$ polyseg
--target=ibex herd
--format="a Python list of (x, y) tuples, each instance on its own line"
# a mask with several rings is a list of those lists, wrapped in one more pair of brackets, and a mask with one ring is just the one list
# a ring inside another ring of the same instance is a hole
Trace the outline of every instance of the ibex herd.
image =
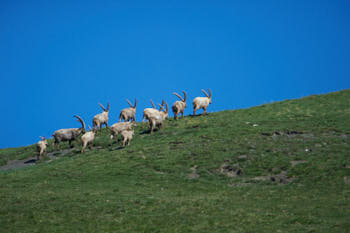
[[(81, 128), (74, 128), (62, 129), (55, 131), (53, 135), (54, 141), (54, 148), (58, 149), (60, 141), (68, 141), (70, 146), (73, 147), (72, 142), (76, 140), (81, 134), (81, 142), (82, 146), (81, 153), (83, 153), (88, 145), (91, 150), (91, 148), (98, 129), (100, 129), (104, 124), (110, 131), (110, 139), (117, 138), (118, 134), (121, 134), (122, 140), (122, 147), (129, 145), (134, 133), (133, 127), (136, 127), (136, 114), (137, 98), (133, 106), (127, 98), (130, 108), (126, 108), (121, 111), (119, 117), (119, 121), (110, 127), (108, 125), (110, 104), (108, 103), (106, 109), (102, 104), (98, 103), (102, 109), (103, 112), (94, 116), (92, 121), (93, 129), (89, 125), (90, 131), (86, 132), (86, 127), (84, 122), (80, 116), (74, 115), (81, 124)], [(158, 104), (159, 108), (158, 110), (151, 99), (152, 108), (144, 108), (142, 124), (146, 118), (150, 129), (150, 134), (152, 135), (155, 128), (162, 129), (164, 120), (168, 118), (169, 107), (166, 101), (162, 99), (162, 104)], [(193, 99), (193, 115), (194, 117), (199, 109), (205, 110), (203, 114), (207, 114), (207, 108), (212, 102), (212, 94), (210, 89), (208, 89), (208, 94), (203, 88), (202, 91), (206, 97), (197, 97)], [(184, 116), (184, 111), (186, 107), (187, 94), (184, 90), (183, 92), (184, 98), (175, 92), (173, 94), (177, 96), (180, 100), (175, 102), (172, 106), (172, 108), (174, 115), (174, 119), (177, 120), (179, 115)], [(48, 144), (46, 137), (40, 137), (41, 139), (37, 144), (38, 160), (42, 158), (46, 152)]]

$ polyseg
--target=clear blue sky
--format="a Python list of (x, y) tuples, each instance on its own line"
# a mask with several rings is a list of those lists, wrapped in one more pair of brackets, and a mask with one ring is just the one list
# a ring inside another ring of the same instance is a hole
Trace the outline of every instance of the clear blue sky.
[(171, 92), (186, 90), (189, 96), (189, 105), (185, 115), (192, 113), (192, 98), (201, 95), (201, 88), (211, 88), (213, 93), (213, 104), (208, 108), (209, 112), (230, 109), (244, 108), (269, 102), (301, 97), (313, 94), (318, 94), (350, 88), (350, 0), (310, 1), (263, 1), (259, 0), (237, 1), (174, 1), (29, 1), (5, 0), (0, 2), (0, 66), (2, 111), (0, 117), (1, 125), (0, 148), (23, 146), (34, 143), (42, 136), (50, 137), (55, 130), (62, 128), (79, 127), (79, 123), (73, 118), (74, 113), (82, 116), (86, 123), (91, 125), (92, 117), (101, 111), (98, 102), (105, 104), (111, 101), (110, 124), (116, 122), (121, 109), (129, 106), (124, 99), (138, 97), (137, 120), (141, 119), (143, 108), (150, 107), (149, 99), (160, 102), (163, 97), (171, 104), (177, 99)]

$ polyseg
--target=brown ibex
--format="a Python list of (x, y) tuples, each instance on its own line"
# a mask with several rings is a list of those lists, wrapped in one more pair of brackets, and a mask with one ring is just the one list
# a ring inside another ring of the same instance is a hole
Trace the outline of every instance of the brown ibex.
[(202, 91), (206, 96), (207, 97), (196, 97), (193, 101), (193, 115), (195, 115), (197, 110), (201, 109), (201, 107), (204, 111), (204, 114), (207, 114), (207, 108), (212, 102), (212, 94), (210, 90), (211, 89), (208, 89), (209, 95), (207, 93), (203, 88)]
[(48, 143), (46, 137), (41, 137), (40, 135), (41, 140), (38, 142), (37, 143), (36, 147), (37, 151), (39, 154), (37, 156), (37, 160), (41, 160), (44, 155), (46, 152), (47, 147)]
[(85, 125), (84, 121), (79, 117), (80, 116), (74, 115), (82, 125), (82, 127), (80, 128), (76, 128), (62, 129), (55, 131), (53, 135), (52, 135), (54, 138), (54, 143), (58, 148), (58, 144), (62, 141), (69, 141), (69, 144), (71, 148), (72, 146), (72, 141), (76, 139), (80, 134), (85, 133)]
[(87, 145), (89, 145), (90, 150), (92, 148), (92, 144), (95, 138), (95, 132), (91, 129), (90, 125), (89, 127), (90, 131), (87, 132), (83, 134), (81, 138), (82, 142), (82, 148), (81, 153), (83, 153)]
[(130, 106), (130, 108), (126, 108), (121, 111), (119, 118), (119, 122), (123, 119), (124, 121), (128, 121), (131, 120), (135, 122), (136, 121), (135, 118), (137, 102), (137, 100), (135, 97), (135, 102), (134, 107), (128, 99), (126, 100)]
[(101, 128), (104, 123), (108, 129), (108, 116), (110, 105), (108, 102), (107, 109), (105, 109), (103, 105), (99, 103), (100, 106), (103, 110), (103, 112), (94, 116), (93, 121), (93, 131), (96, 132), (96, 130)]
[(181, 113), (183, 118), (184, 114), (184, 111), (186, 107), (186, 105), (187, 95), (185, 91), (182, 91), (184, 95), (184, 98), (183, 98), (178, 94), (176, 92), (172, 93), (177, 96), (182, 101), (177, 101), (173, 104), (172, 109), (174, 114), (174, 118), (177, 119), (179, 114)]

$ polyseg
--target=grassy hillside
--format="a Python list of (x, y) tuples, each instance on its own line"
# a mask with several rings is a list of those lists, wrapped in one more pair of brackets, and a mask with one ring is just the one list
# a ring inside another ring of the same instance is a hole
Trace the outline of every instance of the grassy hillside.
[[(106, 130), (100, 132), (93, 149), (83, 154), (79, 153), (80, 146), (59, 159), (40, 163), (26, 168), (0, 172), (0, 224), (3, 232), (201, 232), (350, 232), (350, 90), (323, 95), (316, 95), (301, 99), (263, 105), (248, 109), (219, 112), (197, 117), (188, 116), (177, 121), (171, 119), (166, 122), (164, 129), (150, 136), (147, 129), (138, 124), (136, 134), (129, 147), (121, 150), (119, 142), (111, 144)], [(9, 160), (34, 156), (34, 146), (0, 150), (3, 165)], [(61, 148), (69, 148), (66, 143)]]

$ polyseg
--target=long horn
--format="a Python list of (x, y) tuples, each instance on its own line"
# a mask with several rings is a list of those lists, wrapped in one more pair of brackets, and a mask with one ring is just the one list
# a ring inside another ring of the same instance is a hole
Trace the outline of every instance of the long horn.
[(82, 125), (83, 131), (85, 134), (85, 124), (81, 117), (77, 116), (79, 115), (74, 115), (74, 118), (75, 116)]
[(180, 95), (175, 92), (173, 94), (177, 96), (183, 103), (184, 101), (184, 100)]
[(169, 109), (167, 102), (163, 100), (165, 104), (166, 108), (166, 113), (168, 113)]
[(161, 104), (157, 104), (160, 106), (160, 110), (163, 110), (165, 113), (166, 111), (162, 105)]
[(136, 108), (137, 104), (137, 98), (135, 98), (135, 103), (133, 108)]
[(131, 108), (133, 107), (133, 106), (129, 100), (127, 98), (126, 100)]
[(210, 89), (208, 87), (209, 97), (210, 99), (212, 97), (212, 93)]
[(108, 112), (110, 108), (110, 103), (108, 101), (107, 110), (106, 111)]
[(150, 100), (151, 103), (154, 109), (156, 109), (156, 107), (152, 100)]
[(209, 96), (205, 90), (204, 89), (200, 90), (209, 98)]
[(103, 110), (103, 111), (107, 111), (106, 110), (102, 104), (100, 103), (98, 103)]
[(187, 95), (185, 91), (182, 91), (184, 95), (184, 100), (182, 101), (186, 103), (187, 97)]

